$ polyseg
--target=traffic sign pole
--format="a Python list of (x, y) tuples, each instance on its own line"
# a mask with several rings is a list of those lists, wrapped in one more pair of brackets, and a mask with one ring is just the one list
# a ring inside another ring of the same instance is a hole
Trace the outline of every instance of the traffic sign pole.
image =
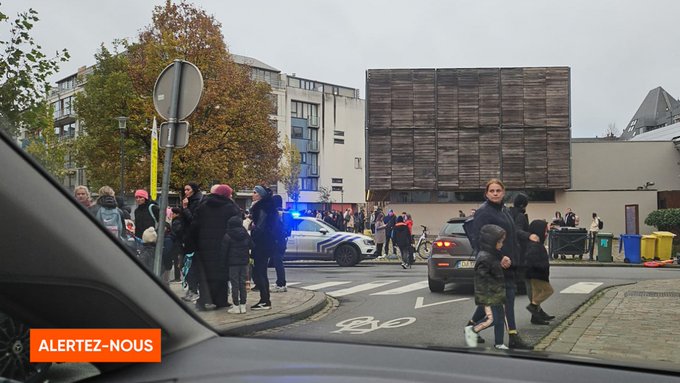
[(175, 139), (175, 132), (178, 119), (178, 109), (181, 97), (180, 92), (182, 81), (182, 71), (183, 61), (176, 59), (173, 64), (174, 72), (174, 76), (171, 97), (170, 111), (168, 120), (169, 126), (168, 140), (165, 146), (165, 157), (163, 171), (162, 185), (159, 217), (157, 231), (157, 241), (155, 250), (154, 267), (154, 273), (161, 278), (162, 272), (162, 256), (165, 233), (165, 226), (166, 212), (168, 204), (169, 181), (171, 164)]

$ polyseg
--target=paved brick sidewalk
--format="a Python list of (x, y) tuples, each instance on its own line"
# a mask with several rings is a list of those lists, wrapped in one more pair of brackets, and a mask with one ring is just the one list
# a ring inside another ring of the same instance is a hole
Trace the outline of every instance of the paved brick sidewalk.
[(680, 279), (674, 280), (658, 280), (644, 281), (632, 284), (610, 288), (599, 294), (569, 317), (538, 344), (535, 349), (555, 352), (615, 359), (654, 361), (662, 361), (680, 364), (680, 326), (678, 322), (680, 315)]

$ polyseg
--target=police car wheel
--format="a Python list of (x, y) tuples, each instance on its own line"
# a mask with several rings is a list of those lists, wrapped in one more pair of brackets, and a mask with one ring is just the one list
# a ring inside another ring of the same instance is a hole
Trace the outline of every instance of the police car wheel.
[(356, 265), (359, 261), (359, 255), (357, 249), (350, 245), (343, 245), (338, 247), (335, 253), (336, 261), (340, 266), (347, 267)]

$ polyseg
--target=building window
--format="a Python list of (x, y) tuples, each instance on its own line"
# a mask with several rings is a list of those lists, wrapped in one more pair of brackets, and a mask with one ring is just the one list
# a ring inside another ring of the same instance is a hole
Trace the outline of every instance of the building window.
[(344, 139), (336, 139), (338, 138), (334, 139), (334, 144), (344, 144)]
[(343, 191), (343, 187), (341, 186), (332, 186), (332, 191), (336, 191), (341, 192)]
[(334, 130), (334, 135), (339, 136), (344, 136), (345, 134), (345, 132), (343, 131)]
[(306, 164), (307, 162), (307, 153), (300, 153), (300, 163), (302, 164)]
[(354, 168), (357, 169), (362, 169), (361, 158), (359, 157), (355, 157), (354, 160)]
[(302, 178), (301, 189), (301, 190), (310, 191), (317, 191), (318, 189), (318, 180), (315, 178)]
[(307, 103), (299, 101), (291, 101), (291, 117), (304, 118), (309, 120), (311, 125), (318, 126), (318, 113), (319, 105), (317, 104)]
[(332, 183), (337, 183), (341, 184), (343, 183), (343, 179), (341, 178), (332, 178)]
[(303, 137), (303, 128), (301, 127), (292, 126), (292, 131), (291, 138), (298, 139), (302, 139)]

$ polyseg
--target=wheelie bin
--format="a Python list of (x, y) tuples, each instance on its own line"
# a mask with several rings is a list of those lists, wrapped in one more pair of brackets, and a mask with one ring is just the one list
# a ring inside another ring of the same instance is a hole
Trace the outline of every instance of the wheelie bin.
[(619, 244), (619, 251), (620, 253), (623, 246), (624, 252), (624, 263), (630, 263), (637, 264), (641, 263), (641, 255), (640, 251), (641, 241), (642, 236), (635, 234), (621, 234)]
[(673, 239), (676, 235), (670, 232), (665, 232), (654, 232), (653, 234), (657, 237), (657, 241), (655, 255), (655, 259), (660, 260), (670, 260), (672, 253), (672, 247)]
[(653, 260), (655, 256), (657, 236), (653, 235), (644, 235), (641, 239), (641, 255), (642, 259), (647, 260)]
[(613, 234), (609, 233), (598, 233), (596, 237), (598, 251), (597, 254), (597, 262), (613, 262), (612, 253)]

